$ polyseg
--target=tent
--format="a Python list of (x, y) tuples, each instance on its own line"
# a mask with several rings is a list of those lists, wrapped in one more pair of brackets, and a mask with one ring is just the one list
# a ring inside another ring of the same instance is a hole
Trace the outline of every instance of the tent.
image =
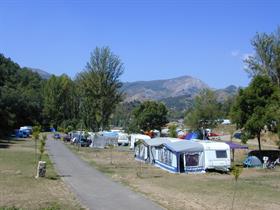
[(199, 139), (203, 139), (203, 137), (202, 133), (198, 131), (193, 131), (195, 132), (191, 132), (187, 134), (185, 138), (186, 140)]
[(117, 146), (118, 144), (118, 139), (117, 137), (103, 136), (98, 135), (94, 135), (91, 140), (92, 140), (92, 142), (91, 147), (96, 148), (104, 148), (110, 145)]
[(135, 156), (136, 160), (144, 161), (155, 165), (156, 166), (173, 173), (183, 173), (198, 172), (202, 173), (209, 169), (214, 169), (226, 171), (230, 168), (230, 150), (229, 146), (225, 143), (221, 142), (216, 142), (204, 140), (195, 140), (185, 141), (180, 139), (174, 138), (166, 138), (159, 138), (140, 140), (136, 142), (135, 151)]
[(161, 145), (165, 143), (177, 141), (182, 141), (180, 140), (175, 138), (165, 137), (159, 137), (157, 138), (152, 138), (154, 139), (147, 138), (137, 139), (135, 143), (134, 154), (135, 152), (135, 157), (137, 160), (141, 160), (147, 162), (154, 163), (154, 158), (155, 154), (153, 148)]
[(258, 157), (254, 156), (249, 156), (244, 160), (243, 165), (247, 167), (262, 167), (262, 163), (260, 159)]
[(156, 166), (173, 173), (181, 173), (200, 172), (204, 172), (203, 161), (203, 146), (197, 142), (191, 141), (184, 141), (180, 140), (178, 141), (170, 141), (156, 147), (154, 147), (155, 151), (154, 162), (155, 166)]

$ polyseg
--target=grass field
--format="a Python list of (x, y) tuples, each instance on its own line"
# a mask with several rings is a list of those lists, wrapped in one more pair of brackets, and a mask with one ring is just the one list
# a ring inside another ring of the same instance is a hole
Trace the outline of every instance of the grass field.
[(37, 179), (34, 178), (36, 173), (34, 145), (34, 141), (29, 139), (24, 140), (16, 140), (10, 141), (4, 140), (0, 140), (0, 209), (16, 208), (23, 209), (44, 209), (48, 210), (67, 209), (81, 209), (79, 202), (75, 199), (73, 195), (64, 184), (62, 180), (57, 175), (46, 153), (43, 158), (47, 163), (47, 170), (46, 177)]
[[(273, 170), (255, 169), (244, 169), (236, 185), (232, 174), (222, 174), (214, 172), (203, 174), (171, 174), (153, 166), (138, 162), (134, 160), (132, 152), (127, 149), (122, 147), (113, 149), (112, 155), (113, 163), (111, 165), (111, 153), (109, 149), (80, 148), (79, 151), (73, 146), (69, 145), (69, 148), (77, 154), (83, 159), (91, 164), (99, 170), (106, 174), (114, 180), (123, 184), (134, 190), (141, 193), (168, 209), (248, 209), (280, 209), (280, 201), (279, 197), (280, 191), (280, 167)], [(236, 158), (241, 160), (245, 154), (240, 152)], [(233, 195), (236, 188), (236, 193), (234, 203), (232, 208)]]

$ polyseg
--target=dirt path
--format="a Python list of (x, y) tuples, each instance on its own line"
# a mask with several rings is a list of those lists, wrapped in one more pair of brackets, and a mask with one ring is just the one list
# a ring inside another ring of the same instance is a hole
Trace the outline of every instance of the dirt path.
[(117, 210), (136, 209), (143, 210), (147, 209), (152, 210), (158, 210), (162, 208), (156, 204), (140, 195), (119, 184), (114, 182), (80, 159), (75, 155), (59, 141), (55, 140), (50, 140), (50, 136), (48, 136), (47, 149), (51, 159), (59, 175), (63, 177), (63, 179), (71, 188), (84, 205), (90, 209), (99, 210), (104, 209), (108, 210), (112, 209)]

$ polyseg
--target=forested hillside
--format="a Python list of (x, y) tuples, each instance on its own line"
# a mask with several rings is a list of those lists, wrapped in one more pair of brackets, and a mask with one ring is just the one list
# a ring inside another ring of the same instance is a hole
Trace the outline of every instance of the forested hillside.
[[(74, 80), (64, 74), (60, 76), (50, 75), (40, 71), (28, 68), (22, 68), (10, 59), (1, 54), (0, 55), (0, 135), (4, 135), (9, 134), (12, 130), (24, 125), (40, 125), (44, 128), (54, 127), (62, 130), (85, 129), (96, 131), (109, 128), (111, 122), (111, 118), (116, 109), (117, 105), (123, 100), (123, 93), (120, 89), (123, 83), (118, 79), (123, 72), (123, 65), (120, 59), (110, 51), (109, 47), (96, 48), (92, 53), (84, 71), (80, 72)], [(118, 116), (119, 121), (126, 116)], [(40, 72), (40, 76), (37, 72)]]
[(41, 92), (42, 92), (42, 87), (44, 82), (38, 74), (31, 71), (25, 68), (22, 68), (17, 64), (10, 59), (5, 57), (4, 55), (0, 54), (0, 120), (0, 135), (3, 135), (7, 133), (12, 129), (24, 124), (34, 124), (42, 122), (42, 114), (43, 100)]

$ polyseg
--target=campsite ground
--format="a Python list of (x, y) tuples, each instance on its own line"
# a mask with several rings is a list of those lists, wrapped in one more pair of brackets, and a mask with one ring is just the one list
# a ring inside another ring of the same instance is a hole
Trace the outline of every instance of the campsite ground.
[(35, 164), (34, 141), (30, 139), (26, 139), (22, 140), (13, 140), (9, 141), (5, 140), (0, 140), (0, 209), (11, 208), (13, 207), (23, 209), (50, 209), (54, 210), (63, 209), (81, 209), (79, 202), (75, 199), (73, 194), (68, 189), (57, 175), (47, 155), (44, 155), (43, 160), (47, 161), (47, 171), (46, 178), (35, 179)]
[[(143, 194), (168, 209), (232, 209), (232, 204), (234, 191), (236, 188), (236, 194), (234, 202), (234, 209), (280, 209), (279, 195), (280, 191), (280, 167), (272, 170), (256, 169), (244, 169), (237, 183), (235, 183), (233, 176), (229, 174), (221, 174), (216, 172), (212, 172), (204, 174), (171, 174), (155, 167), (134, 160), (133, 153), (126, 147), (119, 147), (112, 150), (106, 149), (78, 148), (70, 145), (68, 147), (83, 159), (91, 164), (102, 172), (109, 176), (114, 180), (128, 186), (135, 191)], [(243, 158), (245, 154), (242, 152), (236, 154), (237, 163)], [(111, 164), (111, 154), (112, 156), (113, 164)]]
[[(236, 133), (236, 125), (220, 125), (213, 129), (213, 132), (218, 134), (223, 136), (220, 137), (220, 139), (224, 141), (228, 141), (232, 140), (238, 143), (240, 143), (240, 140), (238, 139), (232, 138), (231, 140), (231, 136), (235, 131)], [(277, 142), (279, 139), (278, 135), (275, 133), (270, 132), (266, 131), (268, 132), (262, 132), (261, 135), (261, 145), (264, 146), (264, 149), (278, 149)], [(253, 139), (249, 139), (247, 143), (249, 147), (249, 149), (258, 149), (258, 143), (257, 138)]]

